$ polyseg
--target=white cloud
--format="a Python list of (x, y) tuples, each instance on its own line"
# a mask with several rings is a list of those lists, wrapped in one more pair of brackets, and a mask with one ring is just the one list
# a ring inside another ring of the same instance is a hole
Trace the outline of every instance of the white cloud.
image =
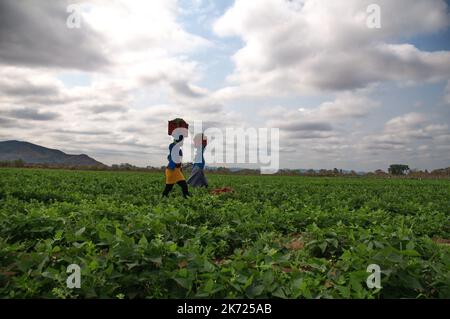
[[(369, 115), (371, 110), (379, 106), (379, 102), (372, 100), (362, 93), (352, 92), (342, 92), (336, 96), (335, 101), (324, 102), (317, 107), (312, 109), (301, 108), (297, 111), (288, 109), (281, 107), (277, 107), (262, 111), (261, 115), (265, 116), (268, 120), (267, 125), (271, 127), (276, 127), (289, 132), (304, 132), (298, 137), (309, 138), (327, 138), (334, 137), (337, 133), (323, 133), (326, 132), (336, 131), (339, 125), (349, 120), (353, 120), (361, 119)], [(305, 135), (305, 131), (310, 132)]]
[[(210, 46), (209, 41), (197, 35), (187, 32), (178, 21), (179, 8), (176, 0), (132, 1), (110, 1), (98, 0), (83, 4), (83, 18), (81, 29), (68, 29), (63, 22), (57, 27), (44, 32), (54, 20), (66, 22), (68, 1), (56, 2), (47, 1), (37, 4), (26, 1), (22, 3), (6, 0), (2, 6), (4, 16), (13, 15), (22, 19), (3, 19), (2, 41), (14, 41), (12, 34), (23, 47), (3, 44), (0, 53), (0, 117), (2, 128), (9, 128), (2, 134), (2, 138), (22, 139), (52, 147), (89, 153), (108, 163), (120, 158), (119, 154), (140, 153), (134, 160), (138, 163), (161, 162), (165, 158), (155, 154), (167, 140), (166, 127), (168, 118), (181, 116), (214, 119), (219, 113), (224, 120), (230, 117), (222, 113), (222, 105), (209, 97), (209, 92), (194, 83), (202, 78), (198, 65), (187, 56), (196, 51)], [(82, 70), (89, 80), (87, 84), (70, 87), (57, 78), (62, 74), (73, 69)], [(164, 108), (147, 98), (154, 92), (166, 92)], [(153, 158), (148, 158), (148, 151), (143, 150), (143, 145), (152, 150)], [(60, 54), (54, 64), (49, 57), (53, 54)], [(52, 51), (53, 47), (65, 46), (67, 50)], [(18, 49), (20, 59), (14, 58), (13, 49)], [(28, 44), (26, 36), (37, 40)], [(84, 35), (95, 34), (96, 41)], [(39, 126), (32, 123), (37, 120), (41, 121)], [(34, 23), (23, 23), (25, 18)], [(72, 41), (68, 47), (66, 38)], [(208, 110), (207, 116), (200, 113)], [(99, 56), (98, 61), (92, 59)]]
[(2, 76), (0, 79), (0, 104), (17, 103), (37, 103), (42, 102), (48, 104), (53, 104), (60, 101), (62, 91), (64, 87), (63, 83), (54, 76), (56, 75), (40, 70), (34, 70), (26, 68), (14, 67), (9, 66), (3, 67), (0, 66)]
[[(364, 132), (357, 127), (370, 117), (372, 110), (379, 107), (379, 103), (369, 97), (367, 92), (344, 92), (337, 94), (334, 100), (322, 103), (316, 107), (301, 107), (297, 110), (279, 106), (263, 109), (259, 114), (267, 120), (265, 126), (270, 127), (276, 127), (280, 129), (282, 160), (285, 165), (304, 168), (311, 167), (328, 167), (332, 165), (349, 168), (353, 167), (349, 163), (353, 160), (357, 161), (359, 154), (355, 147), (359, 140), (364, 136)], [(351, 159), (348, 154), (352, 154)]]
[(366, 8), (372, 1), (351, 0), (346, 1), (306, 0), (296, 1), (274, 0), (248, 1), (239, 0), (215, 23), (215, 32), (221, 36), (237, 36), (243, 39), (245, 46), (234, 55), (235, 71), (229, 79), (234, 86), (220, 91), (221, 95), (227, 98), (250, 94), (267, 95), (277, 93), (295, 92), (301, 94), (325, 91), (339, 91), (366, 87), (371, 84), (386, 81), (395, 81), (406, 83), (441, 80), (447, 78), (450, 73), (450, 52), (424, 52), (406, 43), (396, 43), (397, 39), (412, 35), (433, 32), (448, 26), (449, 20), (446, 3), (442, 0), (392, 1), (377, 1), (382, 9), (383, 28), (374, 30), (366, 27)]
[(174, 53), (184, 53), (209, 44), (207, 40), (199, 36), (186, 32), (177, 21), (177, 16), (179, 12), (177, 5), (177, 0), (155, 0), (151, 1), (129, 0), (115, 0), (112, 5), (110, 1), (100, 1), (94, 2), (90, 10), (84, 14), (85, 21), (95, 30), (107, 38), (111, 49), (118, 50), (116, 58), (126, 60), (127, 56), (119, 56), (124, 53), (133, 54), (140, 51), (149, 52), (156, 50)]
[(332, 119), (341, 118), (362, 118), (368, 115), (372, 109), (380, 105), (380, 103), (370, 99), (364, 95), (346, 92), (338, 94), (335, 101), (330, 102), (326, 102), (320, 105), (317, 111), (319, 117), (328, 117)]
[[(370, 30), (365, 25), (365, 9), (371, 1), (279, 0), (237, 1), (214, 25), (217, 35), (240, 37), (245, 45), (233, 55), (235, 66), (226, 88), (220, 86), (222, 79), (217, 79), (229, 68), (221, 62), (237, 45), (225, 39), (206, 39), (185, 29), (186, 19), (205, 35), (209, 36), (211, 20), (220, 15), (217, 4), (212, 1), (191, 0), (193, 4), (181, 6), (177, 0), (157, 0), (153, 1), (95, 0), (85, 4), (81, 30), (69, 30), (64, 25), (68, 0), (57, 2), (45, 0), (38, 4), (29, 0), (21, 2), (6, 0), (0, 3), (0, 27), (0, 131), (1, 139), (21, 139), (75, 153), (87, 153), (109, 164), (125, 161), (140, 165), (164, 163), (167, 150), (167, 120), (181, 116), (191, 123), (195, 120), (203, 120), (205, 127), (249, 127), (257, 125), (281, 128), (282, 152), (288, 155), (282, 159), (292, 167), (346, 166), (350, 168), (355, 163), (361, 167), (374, 160), (373, 151), (384, 155), (392, 151), (424, 150), (436, 157), (447, 158), (450, 133), (447, 125), (425, 116), (429, 100), (424, 95), (421, 113), (408, 114), (386, 121), (383, 108), (391, 107), (373, 99), (381, 86), (378, 82), (392, 81), (401, 85), (443, 80), (448, 81), (450, 72), (449, 52), (424, 52), (407, 43), (409, 36), (435, 32), (447, 26), (449, 21), (444, 1), (437, 0), (397, 1), (378, 1), (382, 8), (382, 30)], [(331, 97), (313, 107), (305, 95), (320, 93), (331, 91)], [(70, 83), (73, 72), (81, 72), (83, 79), (79, 84)], [(202, 83), (212, 80), (210, 87), (220, 87), (216, 91), (202, 87)], [(216, 53), (220, 55), (218, 64), (210, 67)], [(368, 131), (377, 129), (372, 120), (381, 124), (379, 133)], [(450, 104), (450, 81), (447, 86), (446, 99)], [(260, 101), (262, 105), (281, 105), (271, 108), (259, 107)]]
[(435, 123), (431, 122), (430, 118), (426, 114), (413, 112), (396, 117), (386, 122), (383, 131), (379, 134), (370, 135), (364, 138), (361, 144), (362, 147), (367, 149), (398, 150), (403, 150), (417, 143), (428, 146), (428, 148), (440, 146), (442, 143), (442, 139), (450, 134), (450, 129), (447, 124)]
[(69, 15), (66, 10), (68, 5), (74, 2), (67, 0), (56, 1), (46, 0), (37, 1), (29, 0), (18, 1), (10, 0), (1, 0), (0, 5), (0, 64), (19, 65), (34, 67), (44, 66), (46, 67), (75, 69), (92, 71), (105, 68), (110, 62), (107, 49), (102, 45), (106, 39), (86, 24), (80, 29), (67, 29), (66, 20)]
[(419, 129), (426, 121), (426, 117), (424, 114), (416, 113), (410, 113), (408, 114), (394, 118), (388, 121), (385, 126), (385, 131), (391, 133), (398, 133), (403, 134), (406, 132), (410, 132)]

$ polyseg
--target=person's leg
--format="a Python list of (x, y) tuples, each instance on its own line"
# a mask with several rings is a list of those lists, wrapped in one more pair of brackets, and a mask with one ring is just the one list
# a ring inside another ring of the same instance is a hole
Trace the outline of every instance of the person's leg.
[(162, 195), (164, 197), (168, 197), (168, 195), (173, 188), (174, 185), (172, 184), (166, 184), (165, 188)]
[(202, 187), (207, 188), (208, 188), (208, 181), (206, 177), (203, 168), (201, 172)]
[(187, 185), (186, 181), (180, 181), (177, 183), (182, 189), (183, 195), (186, 199), (189, 196), (191, 196), (188, 190), (188, 183)]

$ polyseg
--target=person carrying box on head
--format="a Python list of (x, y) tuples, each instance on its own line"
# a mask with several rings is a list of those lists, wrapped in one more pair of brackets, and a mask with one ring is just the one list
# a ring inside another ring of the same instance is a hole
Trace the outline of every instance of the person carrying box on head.
[(169, 122), (169, 135), (173, 136), (174, 140), (169, 146), (168, 164), (165, 173), (166, 184), (165, 188), (163, 192), (163, 197), (167, 197), (172, 190), (174, 185), (177, 184), (181, 187), (184, 196), (186, 199), (190, 195), (188, 190), (188, 186), (182, 172), (182, 159), (183, 153), (181, 147), (183, 144), (184, 138), (188, 133), (188, 124), (184, 120), (180, 119), (176, 119)]

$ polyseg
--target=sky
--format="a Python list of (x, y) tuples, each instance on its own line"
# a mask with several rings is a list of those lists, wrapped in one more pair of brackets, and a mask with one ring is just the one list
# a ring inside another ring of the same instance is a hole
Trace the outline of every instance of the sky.
[[(280, 132), (280, 167), (285, 168), (338, 168), (365, 171), (388, 168), (390, 164), (403, 163), (420, 170), (450, 167), (450, 10), (447, 0), (351, 0), (339, 1), (317, 0), (156, 0), (148, 1), (130, 0), (62, 1), (40, 0), (0, 0), (0, 140), (21, 140), (76, 154), (85, 153), (106, 164), (130, 163), (141, 167), (165, 165), (170, 138), (167, 134), (167, 121), (179, 116), (190, 122), (202, 120), (205, 128), (278, 128)], [(372, 16), (366, 10), (373, 3), (380, 8), (380, 28), (369, 28), (367, 22)], [(81, 13), (79, 28), (68, 27), (72, 12), (67, 8), (76, 3)], [(228, 166), (244, 166), (237, 162)]]

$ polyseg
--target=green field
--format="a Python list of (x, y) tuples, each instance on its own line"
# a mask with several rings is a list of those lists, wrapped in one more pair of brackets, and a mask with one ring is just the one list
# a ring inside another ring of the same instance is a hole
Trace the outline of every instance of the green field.
[[(164, 186), (164, 177), (160, 174), (115, 172), (94, 172), (18, 169), (0, 169), (0, 298), (323, 298), (450, 298), (450, 246), (444, 243), (450, 236), (450, 180), (424, 180), (349, 178), (316, 178), (269, 176), (209, 176), (211, 188), (230, 186), (235, 192), (215, 196), (204, 190), (194, 190), (192, 199), (184, 200), (177, 187), (168, 199), (162, 200), (160, 194)], [(366, 284), (369, 264), (378, 264), (382, 270), (381, 289), (369, 289)], [(68, 289), (66, 267), (77, 263), (81, 268), (81, 289)]]

